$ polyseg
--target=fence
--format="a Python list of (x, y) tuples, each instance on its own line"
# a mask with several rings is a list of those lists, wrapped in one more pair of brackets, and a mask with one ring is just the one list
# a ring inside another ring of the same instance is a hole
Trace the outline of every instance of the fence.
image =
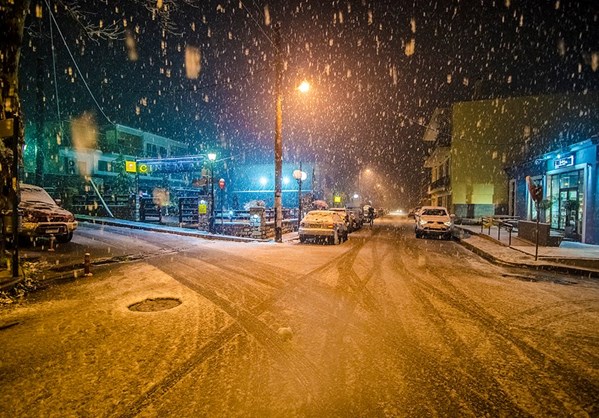
[(485, 216), (481, 217), (481, 234), (484, 233), (484, 229), (487, 228), (487, 235), (491, 236), (491, 227), (497, 227), (497, 240), (501, 242), (501, 228), (505, 229), (509, 234), (508, 245), (511, 246), (512, 236), (512, 232), (515, 227), (516, 229), (520, 218), (507, 215), (495, 215), (493, 216)]
[[(96, 194), (87, 193), (89, 194), (77, 195), (73, 196), (71, 204), (66, 207), (76, 214), (84, 214), (92, 216), (110, 216), (103, 204)], [(104, 202), (114, 217), (122, 219), (133, 219), (133, 213), (135, 205), (134, 198), (128, 195), (116, 194), (112, 194), (103, 196)]]

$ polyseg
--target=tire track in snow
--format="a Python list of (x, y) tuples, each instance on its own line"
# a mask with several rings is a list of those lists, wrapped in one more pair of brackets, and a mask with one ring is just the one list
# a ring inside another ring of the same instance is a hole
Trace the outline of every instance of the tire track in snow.
[[(409, 415), (423, 415), (430, 414), (431, 409), (450, 415), (462, 415), (469, 405), (476, 404), (485, 404), (483, 410), (488, 411), (488, 401), (484, 395), (469, 392), (461, 393), (460, 388), (475, 387), (479, 384), (468, 375), (459, 372), (448, 374), (443, 381), (439, 380), (439, 372), (448, 366), (436, 360), (434, 355), (429, 354), (414, 339), (397, 316), (399, 309), (395, 307), (393, 297), (389, 294), (388, 287), (393, 284), (387, 281), (398, 276), (390, 275), (386, 269), (381, 269), (372, 284), (387, 308), (387, 312), (380, 310), (371, 311), (373, 330), (384, 324), (381, 337), (382, 342), (387, 348), (387, 353), (397, 359), (398, 363), (402, 365), (409, 387), (417, 387), (413, 391), (406, 394), (397, 395), (401, 405)], [(409, 277), (407, 269), (403, 268), (403, 261), (405, 246), (397, 246), (396, 240), (385, 240), (384, 235), (379, 242), (386, 243), (382, 256), (377, 248), (373, 248), (372, 253), (379, 266), (385, 261), (389, 261), (400, 278)], [(403, 233), (402, 229), (388, 229), (391, 234)], [(439, 386), (443, 388), (446, 396), (439, 396)], [(400, 262), (400, 269), (395, 263)], [(456, 395), (460, 399), (456, 402)], [(438, 396), (429, 396), (434, 393)], [(511, 410), (518, 411), (517, 407)], [(381, 350), (381, 355), (386, 351)]]
[[(535, 347), (515, 335), (509, 327), (489, 313), (467, 295), (449, 282), (446, 277), (447, 271), (434, 262), (425, 263), (426, 273), (430, 276), (428, 280), (420, 273), (412, 270), (416, 285), (411, 288), (415, 295), (429, 305), (430, 313), (436, 313), (441, 320), (437, 320), (431, 316), (433, 322), (448, 343), (452, 345), (459, 358), (465, 344), (455, 343), (461, 339), (448, 327), (444, 327), (442, 323), (442, 316), (431, 302), (426, 302), (425, 299), (435, 299), (441, 301), (462, 313), (470, 320), (474, 320), (485, 333), (494, 335), (497, 342), (506, 342), (512, 350), (520, 356), (524, 356), (535, 370), (537, 376), (545, 376), (544, 378), (554, 390), (546, 390), (544, 407), (547, 411), (547, 398), (551, 398), (551, 411), (561, 411), (568, 402), (563, 399), (564, 389), (570, 398), (575, 400), (576, 404), (588, 409), (594, 409), (593, 405), (599, 392), (596, 383), (589, 380), (567, 365), (561, 364), (554, 359), (549, 358)], [(479, 365), (472, 371), (476, 374), (480, 374), (480, 370), (488, 370), (487, 366), (480, 361), (476, 362), (471, 352), (470, 359)], [(493, 382), (495, 386), (501, 384), (493, 377), (486, 372), (485, 376)], [(478, 271), (472, 271), (478, 276), (494, 277)], [(431, 278), (446, 289), (430, 283)], [(569, 376), (578, 376), (574, 380)], [(555, 380), (559, 381), (556, 389)]]
[[(243, 276), (264, 283), (260, 277), (254, 274), (248, 275), (245, 269), (258, 272), (257, 268), (265, 268), (275, 279), (282, 274), (282, 270), (263, 263), (250, 262), (251, 266), (247, 266), (249, 260), (229, 253), (211, 249), (212, 255), (208, 256), (201, 254), (189, 254), (184, 263), (179, 263), (174, 272), (171, 263), (165, 262), (166, 256), (144, 260), (165, 273), (185, 286), (204, 297), (236, 321), (225, 328), (191, 355), (188, 359), (153, 386), (128, 407), (121, 417), (133, 417), (139, 414), (171, 389), (180, 381), (219, 350), (234, 337), (244, 331), (255, 339), (274, 356), (275, 360), (289, 369), (300, 386), (311, 394), (312, 406), (318, 409), (318, 398), (314, 396), (315, 390), (320, 385), (321, 373), (317, 366), (297, 351), (289, 351), (286, 345), (282, 343), (280, 336), (261, 321), (258, 316), (267, 311), (279, 300), (299, 287), (303, 287), (305, 280), (330, 268), (330, 264), (324, 264), (303, 275), (299, 275), (289, 272), (284, 272), (290, 280), (286, 281), (268, 279), (267, 283), (274, 286), (274, 295), (263, 300), (248, 310), (242, 309), (221, 296), (212, 288), (190, 278), (197, 277), (198, 265), (209, 266), (223, 272), (221, 278), (234, 274)], [(334, 258), (330, 263), (340, 262), (352, 254), (351, 250)], [(223, 267), (223, 259), (221, 254), (226, 254), (228, 266)], [(245, 261), (244, 269), (240, 269), (234, 265)], [(204, 260), (196, 259), (203, 256)]]

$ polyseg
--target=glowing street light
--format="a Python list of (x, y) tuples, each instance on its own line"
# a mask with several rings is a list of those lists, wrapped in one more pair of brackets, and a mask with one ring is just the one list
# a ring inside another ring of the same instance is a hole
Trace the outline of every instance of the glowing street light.
[(302, 190), (302, 182), (306, 180), (307, 174), (302, 169), (302, 164), (300, 161), (299, 166), (299, 170), (293, 170), (293, 176), (298, 182), (298, 231), (301, 222), (302, 216), (302, 202), (301, 198)]
[(297, 89), (302, 93), (307, 93), (311, 88), (311, 86), (309, 82), (305, 80), (301, 82)]

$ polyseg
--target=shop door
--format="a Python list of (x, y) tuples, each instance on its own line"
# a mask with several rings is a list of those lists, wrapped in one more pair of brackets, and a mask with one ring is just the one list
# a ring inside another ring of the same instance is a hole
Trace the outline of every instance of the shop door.
[(581, 232), (577, 230), (579, 213), (578, 209), (579, 205), (578, 187), (573, 188), (560, 189), (559, 200), (559, 214), (558, 229), (562, 229), (567, 233), (579, 234)]

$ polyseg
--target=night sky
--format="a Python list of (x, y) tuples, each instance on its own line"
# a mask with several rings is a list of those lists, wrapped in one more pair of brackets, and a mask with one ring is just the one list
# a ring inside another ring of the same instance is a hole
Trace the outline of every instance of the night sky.
[[(360, 169), (371, 168), (390, 195), (390, 203), (406, 207), (416, 202), (427, 147), (421, 136), (435, 107), (480, 98), (597, 91), (599, 83), (599, 12), (595, 2), (539, 1), (411, 1), (263, 1), (259, 0), (213, 1), (147, 1), (151, 6), (163, 5), (158, 14), (143, 6), (144, 1), (74, 0), (90, 24), (108, 27), (113, 23), (120, 33), (112, 40), (90, 38), (57, 1), (49, 0), (61, 33), (54, 25), (50, 33), (50, 19), (45, 1), (32, 1), (32, 9), (42, 8), (42, 19), (30, 16), (22, 55), (21, 86), (25, 115), (30, 126), (40, 116), (36, 86), (43, 85), (45, 121), (58, 119), (53, 69), (55, 64), (61, 120), (91, 112), (97, 124), (119, 123), (179, 140), (203, 149), (226, 146), (242, 162), (268, 162), (273, 160), (275, 60), (274, 22), (280, 22), (285, 69), (283, 76), (283, 137), (285, 162), (317, 160), (331, 169), (331, 180), (350, 189)], [(199, 51), (199, 70), (189, 76), (185, 65), (186, 51)], [(312, 82), (312, 90), (304, 96), (294, 89), (303, 78)], [(63, 43), (61, 32), (89, 87), (90, 95)], [(50, 50), (52, 38), (56, 52), (54, 61)], [(170, 21), (163, 19), (167, 9)]]

